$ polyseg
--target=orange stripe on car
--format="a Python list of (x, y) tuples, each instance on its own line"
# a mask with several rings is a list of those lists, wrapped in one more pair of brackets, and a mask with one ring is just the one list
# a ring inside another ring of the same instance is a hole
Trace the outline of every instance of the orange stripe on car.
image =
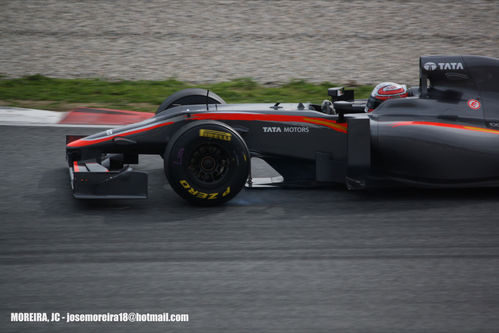
[(345, 123), (337, 123), (336, 121), (323, 119), (314, 118), (310, 118), (304, 117), (304, 121), (310, 123), (312, 123), (321, 125), (326, 126), (335, 130), (345, 133), (347, 132), (347, 124)]
[(499, 130), (478, 127), (459, 125), (450, 124), (444, 123), (440, 123), (420, 121), (404, 121), (402, 122), (397, 122), (392, 125), (392, 127), (407, 126), (430, 126), (443, 127), (457, 129), (475, 131), (488, 133), (495, 134), (499, 134)]

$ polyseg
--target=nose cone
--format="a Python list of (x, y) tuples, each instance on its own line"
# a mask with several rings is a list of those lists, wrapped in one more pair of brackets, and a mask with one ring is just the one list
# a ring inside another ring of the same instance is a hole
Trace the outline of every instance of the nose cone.
[(67, 144), (66, 147), (69, 148), (80, 147), (86, 144), (80, 139), (76, 139), (78, 140), (75, 140)]
[(82, 142), (81, 144), (80, 140), (86, 137), (85, 135), (67, 135), (66, 138), (66, 148), (72, 148), (81, 146)]

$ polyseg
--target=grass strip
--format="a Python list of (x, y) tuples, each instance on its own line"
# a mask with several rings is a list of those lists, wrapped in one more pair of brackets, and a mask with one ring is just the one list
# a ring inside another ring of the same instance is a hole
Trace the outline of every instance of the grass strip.
[[(0, 105), (65, 111), (77, 107), (101, 107), (153, 112), (161, 102), (171, 94), (182, 89), (193, 87), (205, 88), (215, 92), (228, 103), (269, 102), (307, 102), (320, 103), (327, 98), (327, 88), (338, 85), (327, 82), (317, 84), (307, 82), (303, 80), (294, 80), (278, 86), (268, 86), (262, 85), (248, 78), (242, 78), (224, 82), (209, 84), (193, 84), (171, 79), (160, 81), (130, 81), (126, 80), (114, 81), (99, 79), (72, 79), (50, 78), (38, 74), (19, 78), (10, 78), (0, 77)], [(367, 98), (373, 86), (354, 86), (356, 98)]]

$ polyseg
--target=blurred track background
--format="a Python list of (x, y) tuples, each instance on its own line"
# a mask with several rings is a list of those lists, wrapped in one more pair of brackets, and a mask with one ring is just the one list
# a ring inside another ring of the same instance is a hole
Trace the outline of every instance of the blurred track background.
[(56, 77), (99, 77), (119, 79), (163, 79), (172, 77), (193, 82), (211, 82), (249, 76), (261, 83), (285, 82), (294, 78), (317, 82), (327, 81), (341, 83), (355, 82), (361, 84), (390, 80), (413, 84), (418, 82), (418, 56), (432, 54), (470, 54), (499, 57), (499, 7), (497, 1), (484, 0), (458, 1), (297, 1), (293, 0), (277, 1), (252, 0), (246, 1), (158, 1), (106, 1), (98, 0), (76, 1), (55, 0), (39, 1), (4, 1), (0, 1), (0, 73), (11, 76), (19, 76), (38, 73)]

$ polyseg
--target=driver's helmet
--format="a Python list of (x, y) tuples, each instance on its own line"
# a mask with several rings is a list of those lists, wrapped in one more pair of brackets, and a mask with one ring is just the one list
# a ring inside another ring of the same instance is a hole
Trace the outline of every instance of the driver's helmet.
[(407, 86), (396, 83), (390, 82), (384, 82), (377, 85), (373, 90), (367, 102), (365, 110), (367, 112), (371, 112), (384, 101), (388, 99), (399, 98), (404, 98), (408, 96)]

